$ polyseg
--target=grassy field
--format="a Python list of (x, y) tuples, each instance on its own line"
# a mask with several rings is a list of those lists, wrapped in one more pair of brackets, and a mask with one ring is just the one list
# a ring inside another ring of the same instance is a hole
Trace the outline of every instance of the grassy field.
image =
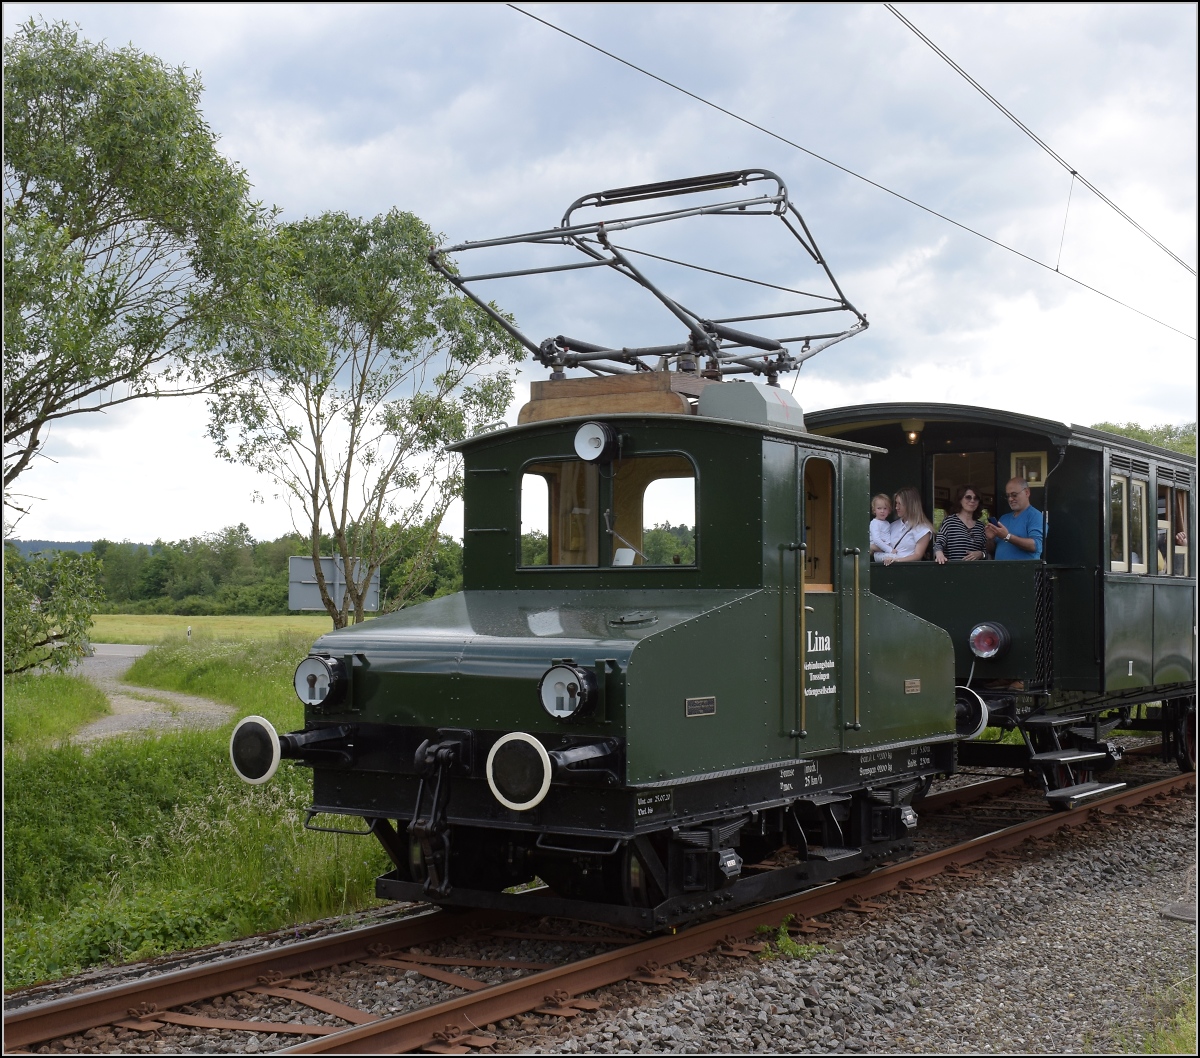
[[(18, 987), (108, 961), (125, 961), (228, 939), (373, 905), (373, 879), (390, 868), (377, 841), (303, 830), (303, 813), (311, 796), (310, 773), (285, 761), (271, 783), (253, 787), (236, 780), (228, 762), (229, 726), (216, 731), (186, 731), (108, 740), (87, 749), (5, 740), (5, 988)], [(140, 685), (196, 692), (234, 704), (238, 717), (253, 712), (265, 715), (283, 731), (302, 726), (302, 708), (290, 686), (294, 667), (305, 654), (313, 636), (295, 633), (241, 641), (173, 639), (140, 658), (126, 679)]]
[(324, 614), (271, 616), (199, 616), (98, 614), (93, 617), (90, 639), (97, 643), (155, 644), (174, 637), (185, 636), (188, 626), (192, 628), (194, 638), (242, 639), (273, 639), (281, 633), (301, 633), (309, 637), (310, 642), (333, 627), (331, 619)]
[(6, 749), (14, 746), (29, 749), (60, 741), (88, 723), (110, 712), (108, 703), (103, 693), (85, 679), (58, 674), (8, 676), (4, 681), (4, 740)]

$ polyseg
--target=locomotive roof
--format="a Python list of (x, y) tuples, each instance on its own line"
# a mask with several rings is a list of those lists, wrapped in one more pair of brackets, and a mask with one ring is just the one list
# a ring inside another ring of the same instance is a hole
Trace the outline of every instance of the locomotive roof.
[(1075, 424), (1071, 424), (1013, 412), (974, 406), (928, 403), (880, 403), (859, 405), (805, 412), (806, 425), (814, 434), (851, 424), (861, 428), (898, 423), (902, 420), (972, 422), (1030, 433), (1044, 434), (1056, 445), (1074, 445), (1093, 448), (1103, 447), (1122, 448), (1150, 455), (1161, 461), (1173, 461), (1189, 465), (1195, 463), (1195, 459), (1182, 453), (1128, 437)]
[(484, 432), (447, 446), (448, 451), (465, 451), (486, 445), (490, 441), (532, 431), (541, 428), (594, 421), (627, 420), (631, 419), (672, 422), (694, 427), (703, 424), (711, 424), (742, 429), (792, 439), (806, 439), (826, 447), (861, 453), (881, 453), (887, 450), (881, 447), (805, 431), (784, 428), (774, 424), (765, 424), (690, 414), (675, 414), (629, 411), (584, 415), (536, 421)]

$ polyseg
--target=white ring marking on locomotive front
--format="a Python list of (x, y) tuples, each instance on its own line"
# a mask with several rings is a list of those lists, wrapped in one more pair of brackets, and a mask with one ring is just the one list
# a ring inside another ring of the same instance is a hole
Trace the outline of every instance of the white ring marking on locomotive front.
[[(490, 750), (486, 761), (485, 774), (490, 790), (499, 802), (506, 807), (516, 811), (530, 810), (540, 804), (548, 792), (551, 780), (551, 763), (548, 753), (537, 739), (525, 732), (512, 732), (501, 737)], [(512, 802), (502, 794), (496, 784), (493, 772), (493, 763), (498, 750), (511, 741), (520, 741), (531, 745), (537, 753), (543, 766), (543, 781), (538, 793), (528, 801), (521, 803)]]
[[(265, 783), (273, 777), (277, 770), (281, 759), (281, 745), (274, 727), (266, 718), (256, 715), (250, 715), (241, 720), (236, 726), (230, 737), (229, 750), (231, 764), (238, 777), (249, 784), (256, 785)], [(238, 766), (234, 753), (234, 745), (239, 731), (245, 726), (252, 723), (258, 725), (264, 729), (272, 750), (272, 760), (266, 772), (260, 778), (252, 778), (243, 773)]]

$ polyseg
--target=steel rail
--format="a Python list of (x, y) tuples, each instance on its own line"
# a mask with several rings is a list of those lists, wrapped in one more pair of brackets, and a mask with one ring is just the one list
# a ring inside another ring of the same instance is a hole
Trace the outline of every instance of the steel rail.
[(483, 911), (454, 916), (431, 910), (394, 922), (357, 929), (348, 933), (296, 943), (175, 971), (151, 980), (142, 979), (82, 994), (25, 1006), (3, 1016), (5, 1053), (13, 1049), (76, 1033), (126, 1018), (131, 1007), (149, 1001), (161, 1010), (257, 986), (260, 977), (273, 970), (289, 977), (370, 956), (367, 949), (382, 942), (398, 948), (431, 942), (474, 929), (488, 928), (513, 919), (513, 914)]
[(664, 965), (710, 951), (728, 938), (739, 942), (753, 935), (760, 924), (791, 914), (803, 918), (838, 910), (853, 898), (864, 899), (893, 890), (903, 881), (918, 881), (946, 871), (951, 865), (964, 866), (1034, 838), (1043, 837), (1065, 827), (1082, 825), (1095, 814), (1111, 814), (1118, 806), (1133, 804), (1195, 784), (1194, 772), (1138, 787), (1067, 811), (1057, 812), (912, 860), (879, 869), (865, 878), (846, 880), (693, 926), (680, 934), (658, 937), (551, 970), (494, 986), (414, 1012), (348, 1029), (284, 1049), (279, 1053), (409, 1053), (434, 1042), (436, 1032), (448, 1036), (477, 1033), (482, 1026), (521, 1014), (548, 1002), (569, 1008), (569, 998), (624, 980), (644, 970), (650, 961)]
[[(4, 1015), (5, 1051), (84, 1031), (125, 1018), (133, 1005), (150, 1002), (161, 1010), (260, 985), (260, 977), (272, 972), (290, 977), (367, 957), (376, 945), (405, 948), (512, 921), (511, 913), (481, 911), (451, 916), (430, 910), (388, 923), (178, 970), (149, 981), (143, 979), (43, 1003), (30, 1004)], [(603, 956), (483, 990), (467, 998), (475, 1004), (495, 997), (502, 1009), (513, 1011), (484, 1017), (483, 1024), (523, 1012), (545, 1001), (548, 986), (577, 994), (630, 976), (653, 954), (655, 962), (678, 960), (712, 947), (711, 933), (747, 932), (742, 926), (798, 907), (809, 916), (839, 907), (851, 895), (873, 895), (893, 886), (865, 889), (875, 879), (928, 877), (944, 868), (926, 866), (940, 857), (967, 863), (988, 853), (971, 851), (994, 837), (1020, 833), (1009, 845), (1078, 822), (1092, 810), (1111, 811), (1116, 805), (1136, 803), (1160, 792), (1194, 783), (1193, 773), (1127, 791), (1069, 812), (1061, 812), (924, 857), (885, 868), (868, 878), (839, 883), (799, 894), (688, 930), (679, 937), (656, 938), (620, 950), (630, 958), (608, 964)], [(931, 796), (918, 804), (924, 811), (996, 795), (1022, 783), (1021, 777), (1005, 777)], [(432, 1012), (432, 1027), (423, 1042), (450, 1023), (464, 1000), (452, 1000), (425, 1011), (386, 1020), (387, 1027)], [(599, 984), (560, 975), (595, 964), (604, 967)], [(341, 1032), (291, 1050), (334, 1049), (347, 1037)], [(675, 954), (669, 942), (706, 938), (698, 949)], [(528, 1004), (518, 988), (522, 984), (533, 998)], [(1157, 745), (1132, 750), (1150, 754)], [(254, 1031), (254, 1022), (246, 1022), (247, 1031)]]

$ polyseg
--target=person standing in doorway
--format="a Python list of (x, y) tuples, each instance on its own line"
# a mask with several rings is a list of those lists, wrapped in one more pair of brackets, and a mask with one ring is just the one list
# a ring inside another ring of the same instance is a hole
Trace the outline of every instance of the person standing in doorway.
[(1043, 517), (1041, 512), (1031, 506), (1029, 486), (1025, 479), (1018, 477), (1007, 482), (1005, 493), (1011, 512), (1002, 515), (998, 523), (991, 522), (984, 528), (989, 547), (994, 550), (995, 560), (1032, 560), (1041, 558), (1043, 542)]

